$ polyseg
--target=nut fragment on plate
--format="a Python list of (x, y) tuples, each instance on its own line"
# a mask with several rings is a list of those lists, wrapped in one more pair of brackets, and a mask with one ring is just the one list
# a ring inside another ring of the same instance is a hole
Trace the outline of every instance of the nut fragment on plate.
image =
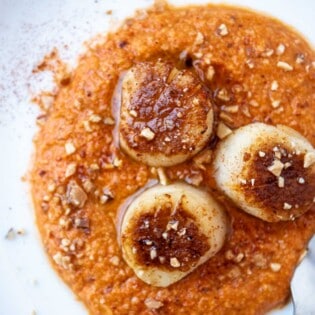
[(207, 193), (186, 184), (177, 183), (166, 186), (159, 185), (148, 189), (137, 197), (128, 207), (125, 211), (121, 225), (118, 227), (120, 240), (122, 246), (123, 256), (128, 265), (132, 268), (138, 277), (145, 282), (154, 286), (166, 287), (184, 277), (213, 256), (223, 245), (227, 229), (227, 223), (225, 214), (221, 206)]
[(183, 162), (195, 155), (205, 147), (212, 133), (213, 125), (213, 108), (209, 90), (194, 71), (189, 69), (178, 70), (171, 62), (159, 60), (155, 62), (142, 62), (135, 65), (125, 74), (122, 85), (122, 98), (120, 116), (119, 134), (121, 148), (134, 159), (152, 166), (170, 166)]
[(247, 212), (266, 221), (292, 220), (309, 210), (312, 205), (315, 192), (315, 150), (309, 142), (297, 132), (290, 128), (281, 125), (272, 126), (261, 123), (254, 123), (235, 130), (234, 133), (220, 143), (216, 151), (214, 160), (215, 178), (220, 189), (242, 209)]

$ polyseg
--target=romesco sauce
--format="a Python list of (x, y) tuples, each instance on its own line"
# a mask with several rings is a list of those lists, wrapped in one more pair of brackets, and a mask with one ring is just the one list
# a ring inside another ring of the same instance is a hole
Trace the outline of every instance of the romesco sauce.
[[(56, 271), (83, 302), (91, 314), (262, 314), (285, 303), (288, 297), (290, 280), (296, 264), (315, 228), (315, 206), (297, 220), (277, 223), (268, 223), (253, 217), (238, 209), (219, 193), (212, 178), (211, 151), (218, 139), (213, 139), (205, 152), (190, 161), (164, 169), (165, 176), (171, 181), (181, 180), (208, 190), (225, 206), (231, 221), (230, 235), (221, 251), (182, 280), (166, 288), (149, 286), (137, 278), (122, 258), (116, 231), (118, 210), (131, 195), (157, 177), (157, 170), (133, 161), (121, 151), (117, 143), (117, 131), (119, 98), (117, 84), (122, 73), (137, 62), (154, 61), (160, 58), (194, 69), (212, 93), (212, 100), (216, 107), (216, 119), (232, 129), (257, 121), (273, 124), (284, 124), (297, 130), (315, 146), (315, 53), (304, 39), (290, 28), (275, 19), (235, 7), (208, 5), (210, 6), (175, 8), (164, 5), (155, 7), (128, 20), (114, 33), (107, 35), (106, 40), (90, 49), (79, 59), (77, 67), (65, 78), (59, 81), (59, 90), (53, 105), (40, 117), (41, 127), (35, 141), (36, 150), (31, 176), (32, 191), (38, 225), (44, 246)], [(38, 69), (46, 68), (44, 62)]]

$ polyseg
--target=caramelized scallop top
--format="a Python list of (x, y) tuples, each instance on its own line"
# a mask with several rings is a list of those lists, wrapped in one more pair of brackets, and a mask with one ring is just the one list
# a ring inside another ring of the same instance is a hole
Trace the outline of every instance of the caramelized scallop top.
[(150, 188), (142, 193), (130, 203), (126, 210), (119, 230), (120, 240), (125, 261), (135, 272), (137, 276), (145, 282), (155, 286), (165, 287), (181, 279), (205, 262), (218, 252), (223, 245), (228, 227), (225, 212), (219, 204), (206, 192), (182, 183), (175, 183), (167, 186), (158, 185)]
[(297, 132), (290, 128), (281, 125), (272, 126), (261, 123), (254, 123), (238, 129), (226, 139), (219, 144), (214, 163), (216, 169), (215, 176), (219, 187), (243, 210), (266, 221), (273, 222), (284, 220), (292, 220), (308, 211), (315, 201), (315, 152), (311, 144)]
[(212, 133), (213, 125), (213, 108), (209, 90), (201, 81), (195, 72), (189, 69), (179, 70), (172, 63), (159, 60), (155, 62), (144, 62), (136, 64), (126, 74), (123, 80), (120, 125), (119, 129), (121, 148), (134, 159), (152, 166), (168, 166), (180, 163), (188, 159), (200, 151), (207, 143)]

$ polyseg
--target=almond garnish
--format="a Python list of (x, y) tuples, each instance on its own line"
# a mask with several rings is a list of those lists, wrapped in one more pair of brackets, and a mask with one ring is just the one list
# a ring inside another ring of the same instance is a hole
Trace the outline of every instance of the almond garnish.
[(269, 172), (270, 172), (277, 177), (280, 176), (281, 173), (284, 167), (284, 165), (281, 161), (277, 160), (274, 160), (272, 165), (267, 168)]

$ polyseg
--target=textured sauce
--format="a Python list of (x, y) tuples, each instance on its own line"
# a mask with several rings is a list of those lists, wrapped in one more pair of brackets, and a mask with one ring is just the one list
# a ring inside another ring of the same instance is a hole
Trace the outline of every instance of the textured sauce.
[(225, 207), (231, 219), (231, 233), (222, 250), (182, 280), (166, 288), (159, 288), (148, 285), (138, 279), (122, 258), (116, 231), (117, 211), (125, 200), (157, 176), (156, 170), (129, 158), (118, 148), (112, 100), (117, 98), (113, 94), (122, 72), (139, 62), (163, 59), (182, 63), (196, 72), (210, 91), (216, 110), (216, 119), (221, 120), (232, 129), (256, 121), (273, 124), (282, 123), (296, 129), (315, 146), (315, 53), (301, 36), (277, 20), (235, 7), (215, 6), (172, 8), (165, 5), (159, 5), (126, 21), (119, 30), (107, 36), (104, 42), (92, 47), (79, 59), (77, 67), (67, 77), (62, 79), (53, 105), (40, 117), (41, 127), (35, 141), (36, 150), (31, 176), (32, 191), (38, 225), (45, 249), (55, 269), (93, 315), (108, 314), (230, 314), (263, 314), (288, 300), (290, 279), (297, 263), (315, 229), (315, 207), (294, 221), (270, 223), (255, 218), (236, 208), (217, 191), (209, 164), (210, 154), (202, 167), (196, 159), (163, 170), (170, 181), (186, 181), (210, 191)]

